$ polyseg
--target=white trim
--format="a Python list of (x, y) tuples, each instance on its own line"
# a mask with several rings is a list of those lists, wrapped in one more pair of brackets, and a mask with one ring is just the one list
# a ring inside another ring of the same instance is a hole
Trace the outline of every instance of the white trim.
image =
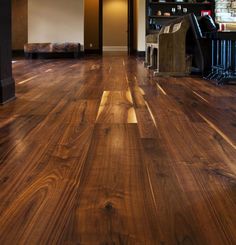
[(128, 47), (126, 46), (103, 46), (103, 51), (128, 51)]

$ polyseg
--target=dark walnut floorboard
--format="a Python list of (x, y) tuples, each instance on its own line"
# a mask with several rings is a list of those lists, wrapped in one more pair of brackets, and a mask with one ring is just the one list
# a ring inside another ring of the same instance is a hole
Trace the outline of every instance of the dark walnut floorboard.
[(128, 244), (133, 245), (184, 244), (217, 245), (236, 244), (236, 87), (231, 85), (217, 86), (196, 77), (173, 78), (153, 77), (138, 58), (118, 55), (100, 57), (93, 57), (76, 60), (19, 60), (12, 65), (16, 84), (17, 99), (8, 104), (0, 107), (0, 244), (62, 244), (101, 245)]

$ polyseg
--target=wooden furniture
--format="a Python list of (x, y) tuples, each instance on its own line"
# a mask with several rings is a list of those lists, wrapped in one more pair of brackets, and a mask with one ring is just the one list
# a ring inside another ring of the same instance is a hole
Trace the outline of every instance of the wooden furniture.
[(236, 81), (236, 31), (225, 31), (221, 32), (209, 33), (206, 36), (212, 40), (212, 61), (211, 63), (212, 69), (211, 73), (205, 78), (215, 81), (219, 84), (223, 84), (221, 83)]
[(80, 44), (75, 42), (66, 42), (64, 43), (29, 43), (24, 45), (24, 50), (26, 59), (27, 58), (41, 58), (39, 57), (48, 58), (67, 57), (71, 57), (78, 58), (80, 50)]
[[(156, 0), (146, 0), (146, 34), (154, 33), (161, 29), (162, 25), (168, 25), (172, 20), (184, 15), (191, 13), (194, 13), (197, 17), (202, 15), (203, 10), (207, 11), (211, 11), (211, 15), (214, 20), (215, 14), (214, 16), (215, 10), (215, 2), (214, 0), (207, 2), (184, 2), (186, 1), (180, 2), (176, 2), (173, 0), (164, 2), (160, 2)], [(164, 13), (170, 13), (170, 16), (164, 16)], [(162, 15), (157, 15), (160, 14)]]
[[(149, 66), (155, 69), (155, 75), (186, 75), (190, 73), (191, 69), (191, 57), (187, 55), (186, 50), (186, 36), (187, 32), (190, 27), (190, 19), (189, 14), (173, 21), (170, 25), (163, 27), (157, 36), (157, 42), (149, 44), (146, 48), (147, 50), (150, 46), (150, 62)], [(146, 54), (146, 58), (148, 58), (149, 54)]]
[[(211, 43), (209, 39), (205, 37), (205, 33), (213, 32), (217, 32), (218, 27), (210, 16), (204, 16), (197, 19), (194, 14), (190, 14), (185, 16), (178, 19), (174, 20), (167, 26), (162, 27), (161, 31), (157, 34), (155, 34), (157, 37), (165, 34), (164, 37), (173, 32), (174, 27), (176, 23), (180, 23), (183, 21), (187, 23), (184, 30), (183, 25), (178, 32), (174, 32), (175, 37), (173, 40), (173, 45), (171, 46), (171, 41), (167, 39), (163, 41), (163, 45), (160, 42), (158, 37), (156, 41), (153, 38), (149, 40), (154, 40), (155, 42), (146, 44), (146, 66), (157, 70), (159, 75), (163, 73), (187, 74), (191, 72), (200, 74), (203, 76), (208, 75), (211, 69)], [(185, 64), (185, 71), (181, 71), (179, 67), (174, 67), (173, 64)], [(164, 51), (162, 58), (161, 56), (161, 52)], [(154, 35), (149, 34), (148, 37)], [(165, 45), (168, 45), (165, 49)], [(171, 47), (176, 46), (176, 48)]]

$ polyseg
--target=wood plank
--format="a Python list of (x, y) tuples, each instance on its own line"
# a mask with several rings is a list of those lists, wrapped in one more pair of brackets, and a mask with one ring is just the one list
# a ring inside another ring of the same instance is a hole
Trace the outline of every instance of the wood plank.
[[(136, 244), (140, 245), (173, 244), (235, 244), (236, 216), (236, 195), (235, 191), (236, 171), (236, 129), (235, 124), (236, 108), (235, 103), (236, 87), (231, 85), (216, 86), (195, 76), (178, 78), (174, 77), (153, 77), (152, 72), (144, 67), (141, 59), (122, 55), (106, 55), (102, 57), (86, 57), (82, 59), (38, 60), (18, 60), (13, 65), (13, 70), (16, 81), (17, 100), (0, 107), (0, 244), (106, 244)], [(20, 82), (33, 77), (34, 78), (20, 84)]]
[(78, 237), (81, 244), (87, 243), (92, 244), (145, 244), (146, 242), (150, 244), (158, 244), (158, 224), (148, 217), (155, 217), (155, 212), (151, 198), (150, 190), (147, 187), (144, 192), (142, 187), (146, 186), (147, 180), (147, 176), (144, 168), (139, 139), (138, 129), (136, 124), (97, 124), (95, 128), (93, 141), (91, 145), (86, 163), (86, 168), (84, 172), (83, 179), (78, 198), (78, 205), (74, 211), (75, 218), (71, 219), (80, 221), (74, 228), (69, 241), (71, 243), (76, 242), (76, 237)]
[[(39, 243), (59, 243), (61, 236), (61, 232), (67, 223), (76, 200), (77, 193), (80, 182), (82, 172), (87, 155), (93, 130), (93, 126), (89, 125), (72, 126), (68, 125), (57, 145), (48, 150), (50, 145), (45, 148), (37, 146), (38, 150), (31, 163), (31, 167), (27, 166), (21, 174), (17, 171), (13, 179), (12, 170), (4, 171), (4, 175), (7, 175), (11, 181), (5, 181), (5, 187), (1, 192), (1, 197), (6, 196), (6, 192), (11, 188), (11, 192), (1, 206), (1, 217), (0, 224), (2, 228), (0, 232), (0, 242), (10, 244), (16, 241), (23, 244)], [(15, 224), (12, 230), (12, 222)]]
[(135, 112), (133, 105), (133, 102), (132, 97), (130, 91), (104, 91), (103, 94), (99, 108), (96, 122), (99, 123), (137, 123), (137, 120)]

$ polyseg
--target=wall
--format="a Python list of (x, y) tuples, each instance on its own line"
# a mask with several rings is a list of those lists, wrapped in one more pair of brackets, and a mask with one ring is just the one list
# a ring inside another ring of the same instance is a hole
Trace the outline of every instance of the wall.
[(27, 43), (28, 35), (28, 20), (27, 15), (28, 6), (27, 4), (28, 0), (12, 0), (12, 49), (15, 50), (23, 50), (24, 44)]
[[(99, 47), (99, 25), (98, 27), (99, 21), (99, 0), (85, 0), (84, 26), (84, 41), (85, 49), (89, 50), (90, 49), (98, 49)], [(133, 4), (134, 10), (134, 49), (137, 50), (138, 46), (138, 36), (137, 38), (138, 28), (138, 0), (134, 0), (134, 6)], [(141, 32), (145, 34), (145, 30), (140, 30)], [(144, 6), (143, 4), (144, 8), (143, 10), (140, 10), (145, 12), (145, 3)], [(92, 47), (90, 47), (90, 44), (92, 44)], [(140, 46), (144, 47), (144, 44)], [(141, 37), (143, 39), (142, 34)]]
[(137, 33), (138, 31), (137, 36), (138, 36), (137, 47), (138, 51), (145, 51), (145, 44), (146, 26), (146, 5), (145, 0), (137, 0), (137, 10), (138, 12)]
[[(96, 49), (98, 42), (98, 35), (95, 33), (99, 30), (96, 30), (98, 23), (97, 19), (98, 9), (97, 0), (85, 0), (85, 21), (84, 18), (84, 13), (83, 0), (28, 0), (28, 42), (42, 42), (79, 41), (83, 46), (84, 42), (84, 38), (86, 38), (86, 45), (92, 43), (95, 45), (91, 49)], [(144, 51), (145, 49), (145, 0), (135, 0), (137, 5), (137, 51)], [(16, 0), (14, 1), (18, 2), (21, 0)], [(91, 4), (95, 4), (92, 8)], [(84, 24), (85, 26), (85, 34), (84, 31)], [(91, 8), (89, 12), (88, 7)]]
[[(84, 5), (84, 41), (85, 49), (99, 49), (99, 0), (85, 0)], [(89, 45), (92, 44), (92, 46)]]
[[(220, 22), (236, 22), (236, 4), (235, 0), (223, 0), (225, 1), (220, 0), (216, 0), (216, 20)], [(231, 3), (235, 2), (234, 3), (234, 4)], [(234, 9), (233, 7), (234, 5)]]
[(83, 46), (84, 42), (84, 11), (83, 0), (28, 0), (28, 42), (60, 42), (71, 41), (80, 42)]
[(127, 43), (128, 15), (128, 1), (126, 0), (103, 0), (103, 47), (107, 47), (113, 46), (126, 47), (127, 50)]

